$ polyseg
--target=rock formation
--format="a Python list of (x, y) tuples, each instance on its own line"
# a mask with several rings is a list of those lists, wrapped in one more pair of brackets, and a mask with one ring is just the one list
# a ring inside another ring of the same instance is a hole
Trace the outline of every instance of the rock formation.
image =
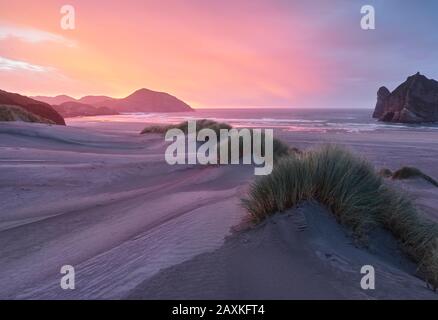
[(384, 112), (385, 104), (385, 102), (387, 98), (390, 94), (390, 92), (387, 88), (383, 86), (384, 87), (380, 87), (377, 93), (377, 101), (373, 115), (373, 118), (380, 118)]
[(408, 77), (406, 81), (400, 85), (391, 93), (386, 87), (382, 87), (378, 90), (377, 97), (377, 101), (373, 115), (373, 117), (386, 122), (418, 123), (427, 122), (434, 122), (438, 121), (438, 81), (427, 78), (419, 73)]

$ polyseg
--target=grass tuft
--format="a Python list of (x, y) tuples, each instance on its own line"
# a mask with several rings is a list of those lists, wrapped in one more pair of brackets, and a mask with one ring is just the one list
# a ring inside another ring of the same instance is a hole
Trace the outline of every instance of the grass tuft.
[(168, 130), (168, 126), (150, 125), (152, 126), (145, 127), (141, 132), (141, 134), (146, 134), (150, 133), (163, 134)]
[[(149, 126), (145, 128), (141, 131), (141, 134), (154, 133), (161, 134), (165, 134), (168, 130), (176, 128), (182, 130), (186, 135), (188, 131), (188, 121), (185, 121), (178, 124), (174, 124), (165, 126), (161, 125), (155, 125)], [(213, 121), (208, 119), (196, 120), (196, 127), (197, 133), (201, 130), (206, 128), (211, 129), (216, 133), (219, 138), (220, 135), (220, 130), (225, 129), (229, 130), (232, 129), (232, 126), (226, 123)], [(292, 154), (301, 152), (296, 148), (291, 148), (279, 139), (273, 138), (273, 150), (274, 162), (278, 161), (281, 157)], [(240, 137), (239, 142), (240, 157), (244, 156), (243, 155), (243, 139)], [(229, 140), (229, 146), (228, 150), (231, 150), (231, 145)], [(264, 145), (262, 145), (262, 153), (264, 153)], [(249, 129), (252, 136), (253, 132), (252, 129)], [(263, 132), (262, 134), (262, 142), (264, 142)], [(230, 160), (231, 155), (229, 155)]]
[(54, 124), (54, 122), (50, 120), (44, 118), (30, 112), (19, 106), (11, 105), (0, 105), (0, 121), (19, 121), (35, 123), (39, 123)]
[(359, 240), (365, 240), (369, 231), (376, 226), (382, 226), (391, 232), (395, 238), (399, 240), (403, 249), (412, 259), (418, 263), (419, 270), (426, 280), (436, 288), (438, 284), (438, 224), (434, 223), (419, 215), (413, 203), (403, 194), (397, 192), (386, 185), (381, 177), (367, 161), (354, 155), (341, 147), (328, 145), (320, 148), (302, 153), (295, 153), (283, 158), (279, 161), (270, 175), (257, 178), (250, 187), (248, 197), (242, 200), (245, 207), (256, 222), (260, 221), (277, 212), (281, 212), (293, 207), (303, 201), (310, 200), (317, 201), (329, 209), (340, 223), (349, 227)]
[[(154, 133), (165, 134), (168, 130), (173, 129), (179, 129), (183, 131), (186, 135), (188, 131), (188, 121), (185, 121), (177, 124), (165, 125), (155, 125), (149, 126), (145, 128), (141, 131), (141, 134)], [(196, 125), (197, 133), (203, 129), (211, 129), (215, 131), (218, 136), (221, 129), (226, 129), (228, 130), (232, 128), (229, 124), (206, 119), (196, 120)]]
[(393, 173), (392, 178), (398, 180), (414, 178), (422, 178), (437, 187), (438, 187), (438, 183), (436, 180), (429, 176), (425, 174), (420, 170), (414, 167), (402, 167), (402, 168), (398, 170)]
[(379, 175), (385, 178), (391, 178), (393, 174), (391, 170), (387, 168), (383, 168), (379, 171)]

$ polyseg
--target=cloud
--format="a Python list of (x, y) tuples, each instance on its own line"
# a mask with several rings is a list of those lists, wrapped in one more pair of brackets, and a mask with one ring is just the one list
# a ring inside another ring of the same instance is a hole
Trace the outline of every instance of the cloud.
[(53, 68), (36, 65), (23, 61), (8, 59), (0, 56), (0, 70), (5, 71), (12, 71), (21, 70), (35, 72), (48, 72), (53, 71)]
[(59, 35), (41, 30), (32, 28), (24, 27), (19, 27), (0, 23), (0, 41), (5, 40), (11, 38), (16, 38), (22, 41), (30, 43), (52, 42), (64, 45), (70, 47), (76, 46), (76, 42)]

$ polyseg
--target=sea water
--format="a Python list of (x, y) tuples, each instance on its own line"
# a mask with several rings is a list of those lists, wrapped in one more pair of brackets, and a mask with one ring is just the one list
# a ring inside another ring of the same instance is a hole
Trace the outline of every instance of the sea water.
[(291, 108), (251, 108), (231, 109), (225, 108), (223, 109), (197, 109), (193, 112), (157, 113), (126, 113), (118, 115), (90, 117), (84, 117), (83, 120), (87, 119), (92, 122), (137, 122), (145, 125), (152, 124), (172, 124), (184, 121), (191, 120), (209, 119), (221, 122), (226, 122), (237, 128), (241, 127), (250, 128), (273, 128), (288, 131), (325, 132), (338, 131), (356, 133), (380, 130), (398, 130), (433, 131), (438, 132), (438, 124), (416, 124), (384, 123), (372, 118), (373, 109), (346, 109), (324, 108), (317, 109)]

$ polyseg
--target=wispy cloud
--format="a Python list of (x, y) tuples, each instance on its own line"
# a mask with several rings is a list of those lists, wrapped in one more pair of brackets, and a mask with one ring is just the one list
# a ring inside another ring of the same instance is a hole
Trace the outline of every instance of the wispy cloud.
[(22, 41), (31, 43), (48, 42), (52, 42), (62, 44), (71, 47), (76, 45), (75, 41), (68, 39), (60, 35), (45, 31), (37, 29), (25, 27), (21, 27), (0, 23), (0, 41), (11, 38), (16, 38)]
[(50, 67), (46, 67), (33, 64), (23, 61), (8, 59), (0, 56), (0, 70), (5, 71), (14, 71), (21, 70), (35, 72), (49, 72), (54, 70)]

